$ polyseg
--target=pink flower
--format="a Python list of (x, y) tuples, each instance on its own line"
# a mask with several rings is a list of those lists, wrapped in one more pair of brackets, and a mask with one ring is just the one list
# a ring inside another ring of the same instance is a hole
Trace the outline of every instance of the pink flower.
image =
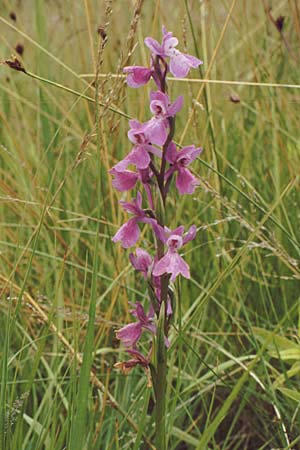
[(196, 68), (204, 62), (195, 57), (187, 54), (182, 53), (175, 48), (178, 44), (178, 38), (173, 37), (173, 33), (167, 31), (164, 26), (162, 29), (163, 35), (163, 40), (161, 46), (157, 41), (150, 37), (147, 37), (144, 42), (147, 46), (152, 52), (154, 54), (163, 58), (169, 57), (170, 61), (169, 65), (170, 71), (175, 77), (185, 77), (188, 73), (191, 68)]
[(150, 80), (152, 73), (152, 69), (140, 66), (126, 66), (128, 67), (124, 67), (123, 72), (128, 74), (127, 75), (127, 83), (130, 87), (137, 88), (145, 84)]
[(122, 192), (130, 190), (134, 188), (138, 180), (142, 182), (147, 191), (146, 185), (150, 185), (153, 174), (151, 170), (147, 167), (146, 169), (141, 169), (137, 171), (139, 172), (135, 172), (128, 170), (117, 170), (115, 165), (109, 172), (114, 178), (112, 184), (118, 191)]
[(165, 233), (164, 237), (164, 241), (168, 248), (167, 252), (160, 260), (156, 262), (153, 272), (152, 271), (153, 276), (160, 276), (166, 273), (172, 274), (170, 278), (172, 282), (176, 279), (177, 275), (182, 274), (186, 278), (190, 278), (190, 273), (188, 265), (178, 253), (178, 250), (190, 240), (194, 239), (196, 232), (196, 228), (193, 224), (184, 236), (184, 228), (185, 227), (181, 226), (176, 229), (172, 231), (165, 227), (164, 231)]
[(128, 374), (131, 370), (132, 369), (138, 365), (140, 365), (147, 373), (149, 378), (148, 379), (148, 384), (151, 388), (151, 382), (149, 373), (150, 353), (147, 358), (141, 353), (138, 350), (134, 349), (128, 349), (126, 350), (132, 357), (132, 358), (126, 361), (117, 362), (114, 366), (115, 368), (120, 369), (122, 370), (124, 374)]
[(126, 352), (130, 354), (132, 358), (126, 361), (121, 361), (114, 364), (114, 368), (121, 369), (124, 374), (127, 375), (132, 369), (138, 365), (142, 367), (146, 373), (147, 375), (147, 385), (150, 389), (152, 387), (152, 383), (151, 376), (149, 368), (152, 350), (151, 348), (146, 358), (140, 351), (139, 351), (135, 349), (127, 349)]
[(133, 189), (135, 186), (139, 178), (138, 173), (127, 170), (119, 171), (114, 168), (116, 167), (113, 167), (109, 172), (110, 172), (110, 174), (114, 176), (114, 178), (111, 184), (115, 187), (114, 188), (121, 192)]
[[(152, 272), (152, 285), (154, 289), (159, 306), (161, 303), (161, 277), (159, 276), (154, 276)], [(171, 316), (173, 312), (171, 296), (170, 297), (170, 292), (168, 292), (167, 299), (167, 303), (166, 314), (167, 316)], [(168, 347), (168, 344), (165, 345)]]
[(130, 312), (139, 320), (137, 322), (129, 324), (120, 329), (116, 331), (116, 335), (119, 340), (121, 340), (124, 346), (129, 348), (130, 347), (135, 348), (137, 343), (141, 336), (143, 330), (147, 330), (154, 334), (156, 333), (156, 327), (153, 323), (153, 313), (152, 309), (146, 316), (143, 306), (138, 302), (137, 302), (134, 309)]
[[(143, 277), (147, 280), (149, 272), (153, 265), (153, 260), (147, 251), (137, 247), (135, 256), (132, 252), (129, 256), (130, 261), (133, 266), (137, 271), (142, 272)], [(157, 300), (160, 304), (161, 290), (161, 281), (160, 277), (156, 277), (152, 275), (152, 285), (155, 291), (157, 298)], [(167, 316), (171, 316), (173, 312), (172, 308), (172, 304), (169, 294), (167, 300), (167, 308), (166, 312)], [(166, 339), (166, 345), (168, 348), (168, 342)]]
[(153, 262), (153, 261), (151, 257), (148, 252), (140, 248), (136, 248), (136, 254), (135, 256), (132, 252), (129, 256), (130, 261), (134, 268), (138, 271), (142, 272), (143, 275), (146, 280), (148, 273), (149, 269)]
[(131, 127), (128, 133), (129, 140), (135, 144), (132, 150), (124, 159), (114, 166), (114, 169), (121, 172), (127, 169), (128, 165), (133, 164), (139, 169), (146, 169), (149, 165), (151, 160), (149, 154), (149, 152), (161, 157), (162, 152), (151, 144), (163, 145), (167, 137), (167, 132), (164, 124), (158, 123), (162, 121), (152, 119), (144, 124), (136, 120), (132, 120), (129, 122)]
[(131, 128), (128, 132), (128, 137), (130, 141), (137, 145), (146, 144), (155, 144), (160, 146), (164, 144), (166, 140), (167, 134), (166, 127), (162, 131), (160, 121), (153, 118), (148, 121), (144, 123), (140, 123), (139, 121), (135, 120), (130, 120), (130, 124)]
[(134, 215), (134, 217), (124, 224), (121, 227), (117, 232), (112, 239), (113, 242), (121, 241), (123, 247), (128, 248), (136, 244), (139, 238), (140, 234), (140, 230), (138, 224), (138, 222), (146, 223), (151, 224), (154, 229), (158, 225), (155, 219), (150, 217), (142, 208), (142, 197), (139, 191), (137, 194), (137, 198), (132, 200), (132, 202), (119, 201), (124, 210)]
[(177, 172), (176, 186), (180, 194), (192, 194), (194, 191), (196, 186), (199, 185), (199, 181), (187, 168), (197, 157), (202, 151), (201, 147), (197, 148), (193, 145), (182, 148), (181, 150), (177, 152), (176, 145), (172, 142), (168, 147), (166, 154), (166, 158), (168, 162), (172, 165), (165, 175), (167, 179), (172, 173)]
[[(142, 272), (143, 277), (147, 280), (149, 272), (153, 265), (153, 260), (147, 251), (137, 247), (135, 256), (132, 252), (129, 256), (130, 261), (133, 266), (137, 271)], [(161, 281), (160, 277), (151, 275), (151, 283), (155, 292), (157, 299), (158, 303), (160, 303), (161, 291)], [(167, 308), (166, 313), (169, 317), (172, 313), (172, 305), (171, 300), (168, 294), (167, 301)]]

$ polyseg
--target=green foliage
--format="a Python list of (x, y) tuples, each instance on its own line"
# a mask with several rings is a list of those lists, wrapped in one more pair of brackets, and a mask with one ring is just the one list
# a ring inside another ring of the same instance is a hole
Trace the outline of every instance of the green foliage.
[[(294, 1), (274, 2), (272, 10), (265, 10), (262, 3), (218, 0), (214, 2), (179, 1), (169, 2), (141, 1), (141, 15), (134, 13), (135, 2), (127, 0), (110, 1), (58, 2), (8, 0), (0, 4), (1, 59), (9, 59), (17, 44), (25, 46), (23, 55), (17, 55), (27, 70), (44, 81), (0, 65), (0, 341), (1, 347), (0, 450), (135, 449), (154, 448), (155, 398), (145, 373), (137, 367), (126, 376), (112, 366), (128, 358), (113, 334), (116, 328), (129, 322), (128, 302), (147, 299), (147, 288), (128, 263), (128, 253), (111, 243), (111, 237), (125, 218), (117, 203), (121, 196), (112, 190), (107, 170), (128, 152), (127, 117), (137, 114), (140, 121), (148, 119), (148, 87), (137, 91), (127, 88), (119, 76), (123, 65), (147, 64), (149, 55), (141, 43), (147, 35), (160, 39), (162, 23), (178, 37), (181, 47), (205, 60), (201, 72), (192, 72), (192, 78), (242, 81), (238, 85), (169, 80), (171, 98), (184, 94), (184, 110), (177, 119), (175, 141), (204, 146), (204, 151), (194, 168), (202, 183), (193, 196), (171, 200), (165, 211), (169, 222), (198, 225), (197, 237), (184, 256), (191, 266), (192, 281), (182, 280), (177, 285), (175, 317), (171, 327), (166, 405), (167, 409), (167, 448), (171, 450), (297, 448), (299, 441), (300, 322), (299, 313), (300, 248), (299, 237), (299, 176), (300, 158), (298, 88), (274, 88), (260, 83), (299, 83), (298, 47), (300, 36), (299, 9)], [(105, 26), (108, 40), (103, 52), (97, 55), (99, 25)], [(99, 62), (99, 109), (95, 112), (95, 71)], [(282, 33), (275, 26), (278, 17), (284, 16)], [(142, 245), (151, 245), (145, 234)], [(243, 81), (259, 83), (248, 87)]]

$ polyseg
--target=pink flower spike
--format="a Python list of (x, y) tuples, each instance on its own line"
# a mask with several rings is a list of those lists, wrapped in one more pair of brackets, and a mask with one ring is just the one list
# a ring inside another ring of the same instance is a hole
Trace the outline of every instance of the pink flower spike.
[[(158, 120), (155, 118), (153, 118), (148, 121), (144, 123), (141, 123), (135, 120), (131, 120), (129, 123), (131, 128), (128, 132), (128, 137), (131, 142), (137, 146), (144, 146), (152, 144), (163, 145), (166, 139), (166, 132), (167, 131), (163, 132), (163, 137), (159, 136), (156, 136), (158, 130), (161, 126), (162, 121), (166, 129), (168, 125), (166, 121)], [(154, 148), (149, 148), (149, 151), (155, 152)]]
[(168, 236), (172, 235), (176, 235), (182, 237), (184, 233), (184, 226), (182, 225), (173, 230), (169, 230), (166, 226), (165, 228), (167, 237), (168, 239)]
[[(146, 316), (145, 312), (143, 307), (138, 301), (135, 306), (135, 309), (130, 312), (138, 319), (141, 324), (142, 328), (149, 331), (150, 332), (154, 335), (156, 335), (156, 331), (157, 331), (156, 325), (152, 323), (155, 315), (154, 311), (152, 307), (150, 307), (149, 312)], [(165, 344), (167, 348), (171, 345), (170, 344), (166, 336), (164, 338)]]
[(132, 369), (138, 365), (139, 365), (144, 369), (147, 374), (148, 381), (147, 385), (148, 387), (152, 387), (151, 379), (149, 369), (149, 364), (150, 362), (151, 350), (147, 358), (141, 353), (138, 350), (134, 349), (126, 349), (126, 352), (130, 354), (132, 358), (126, 361), (117, 362), (114, 366), (115, 368), (120, 369), (122, 370), (125, 375), (127, 375)]
[(128, 353), (136, 358), (139, 362), (140, 364), (141, 362), (147, 365), (149, 364), (149, 358), (147, 358), (137, 350), (133, 349), (128, 349), (127, 352)]
[(152, 74), (152, 70), (148, 68), (140, 66), (126, 66), (128, 67), (124, 67), (123, 72), (127, 74), (127, 82), (128, 86), (135, 88), (137, 88), (147, 83), (150, 79)]

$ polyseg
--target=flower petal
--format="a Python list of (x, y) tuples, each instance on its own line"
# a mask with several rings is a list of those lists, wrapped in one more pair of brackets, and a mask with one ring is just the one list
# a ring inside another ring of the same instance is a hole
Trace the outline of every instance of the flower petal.
[(193, 145), (189, 146), (187, 146), (182, 148), (177, 154), (177, 157), (175, 161), (183, 163), (185, 167), (186, 166), (192, 163), (202, 151), (203, 149), (200, 147), (197, 148)]
[(170, 58), (170, 72), (176, 77), (184, 78), (188, 73), (190, 69), (190, 65), (188, 60), (185, 56), (185, 55), (178, 51), (174, 52)]
[(168, 147), (166, 151), (166, 159), (169, 163), (173, 164), (176, 162), (177, 158), (177, 153), (176, 146), (174, 142), (171, 142)]
[(148, 252), (147, 251), (137, 247), (135, 256), (132, 252), (129, 256), (130, 261), (134, 268), (138, 271), (142, 272), (146, 278), (148, 270), (152, 263), (152, 259)]
[(165, 256), (158, 261), (154, 266), (153, 275), (156, 276), (160, 276), (166, 273), (172, 274), (170, 278), (172, 282), (176, 279), (177, 275), (182, 274), (186, 278), (190, 278), (189, 266), (177, 252), (172, 251), (168, 250)]
[(152, 70), (148, 68), (140, 66), (126, 66), (128, 67), (124, 67), (123, 72), (128, 74), (127, 75), (127, 83), (130, 87), (137, 88), (147, 83), (151, 77), (152, 73)]
[(116, 242), (121, 241), (123, 248), (128, 248), (134, 245), (135, 245), (138, 240), (140, 235), (140, 231), (137, 223), (137, 219), (136, 218), (132, 218), (127, 222), (121, 226), (121, 227), (117, 232), (112, 239), (113, 242)]
[(203, 61), (202, 61), (194, 56), (188, 54), (184, 54), (185, 58), (188, 60), (190, 67), (197, 68), (198, 66), (203, 64)]
[(179, 167), (176, 182), (176, 186), (180, 194), (192, 194), (194, 191), (196, 186), (199, 185), (199, 180), (187, 169), (183, 167)]
[(115, 165), (115, 169), (120, 172), (124, 171), (128, 166), (128, 165), (133, 164), (139, 169), (146, 169), (149, 165), (151, 160), (149, 155), (144, 145), (136, 145), (131, 151), (125, 158)]
[(188, 265), (178, 253), (173, 253), (171, 258), (171, 262), (170, 267), (172, 271), (167, 272), (172, 274), (170, 279), (173, 283), (179, 273), (180, 274), (186, 278), (190, 279), (190, 274), (189, 267)]
[(183, 96), (179, 96), (169, 107), (168, 110), (168, 114), (169, 116), (173, 116), (182, 109), (184, 98)]
[(197, 231), (196, 225), (192, 225), (187, 232), (183, 237), (183, 244), (185, 244), (190, 241), (194, 239), (196, 235)]
[(146, 314), (144, 310), (144, 308), (140, 302), (138, 302), (134, 305), (134, 309), (130, 311), (133, 316), (137, 318), (139, 322), (143, 325), (147, 325), (149, 321), (148, 317)]
[(154, 267), (154, 269), (152, 273), (153, 276), (160, 276), (166, 273), (171, 273), (170, 270), (172, 270), (170, 266), (171, 262), (171, 256), (169, 251), (158, 261), (157, 261)]
[(118, 339), (122, 341), (123, 345), (127, 347), (134, 347), (139, 339), (141, 335), (142, 331), (142, 327), (140, 323), (136, 322), (137, 323), (131, 323), (116, 331), (116, 335)]
[(184, 227), (185, 226), (181, 225), (179, 226), (175, 229), (174, 230), (170, 230), (168, 234), (169, 234), (170, 238), (171, 236), (172, 235), (176, 235), (182, 237), (184, 232)]
[(119, 171), (114, 168), (113, 167), (110, 171), (114, 178), (111, 184), (115, 187), (114, 188), (121, 192), (125, 191), (130, 190), (135, 186), (138, 179), (138, 174), (129, 170)]
[(154, 144), (162, 146), (165, 142), (167, 138), (167, 131), (168, 123), (166, 119), (156, 118), (154, 118), (147, 122), (147, 125), (148, 123), (147, 129), (149, 140), (152, 144)]
[(151, 51), (153, 53), (156, 55), (161, 55), (163, 54), (162, 47), (156, 40), (150, 37), (146, 37), (144, 41), (145, 44)]

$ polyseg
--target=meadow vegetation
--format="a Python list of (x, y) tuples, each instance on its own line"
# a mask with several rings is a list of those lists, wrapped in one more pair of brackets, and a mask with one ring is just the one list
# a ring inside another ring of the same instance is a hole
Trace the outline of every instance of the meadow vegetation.
[[(173, 198), (168, 208), (168, 223), (196, 224), (198, 232), (194, 242), (183, 250), (191, 269), (191, 280), (177, 281), (176, 313), (170, 336), (168, 387), (166, 393), (168, 450), (227, 450), (300, 449), (300, 302), (300, 234), (299, 179), (300, 157), (299, 116), (300, 5), (296, 0), (263, 1), (229, 0), (136, 0), (32, 1), (4, 0), (0, 6), (0, 53), (2, 63), (15, 55), (27, 72), (16, 71), (4, 63), (0, 66), (0, 343), (1, 358), (0, 421), (0, 450), (56, 450), (143, 449), (154, 448), (153, 395), (143, 371), (137, 368), (126, 376), (112, 366), (126, 357), (114, 331), (130, 321), (128, 301), (136, 302), (148, 294), (129, 262), (128, 253), (110, 241), (126, 216), (117, 201), (131, 197), (114, 192), (108, 170), (128, 153), (128, 116), (143, 121), (149, 119), (148, 102), (150, 85), (136, 90), (127, 87), (121, 69), (130, 64), (147, 65), (149, 56), (142, 42), (147, 35), (160, 40), (163, 24), (180, 39), (181, 48), (205, 61), (184, 80), (169, 79), (172, 98), (184, 94), (184, 107), (177, 120), (175, 140), (183, 145), (192, 143), (205, 149), (192, 166), (201, 183), (193, 195)], [(142, 244), (151, 246), (144, 232)]]

